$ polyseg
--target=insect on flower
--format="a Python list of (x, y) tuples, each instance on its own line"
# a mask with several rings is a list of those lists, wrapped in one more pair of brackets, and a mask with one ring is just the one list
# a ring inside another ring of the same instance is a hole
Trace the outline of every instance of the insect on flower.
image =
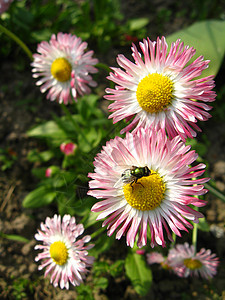
[(107, 226), (109, 237), (117, 230), (116, 237), (118, 240), (125, 234), (128, 246), (133, 247), (137, 237), (137, 245), (140, 249), (147, 244), (147, 231), (149, 226), (151, 233), (151, 246), (159, 245), (165, 247), (166, 243), (164, 235), (164, 229), (169, 240), (173, 240), (170, 230), (172, 230), (176, 235), (181, 236), (180, 230), (186, 230), (193, 227), (188, 221), (189, 220), (197, 223), (199, 218), (204, 215), (188, 206), (192, 204), (200, 207), (205, 205), (204, 201), (193, 196), (206, 194), (207, 190), (204, 187), (203, 183), (207, 182), (210, 178), (204, 178), (196, 179), (197, 176), (201, 176), (204, 172), (205, 164), (199, 164), (193, 167), (189, 167), (197, 158), (195, 151), (189, 151), (191, 146), (186, 146), (178, 135), (171, 140), (167, 138), (165, 131), (159, 130), (158, 132), (148, 129), (140, 128), (136, 134), (131, 133), (127, 133), (124, 139), (118, 137), (107, 142), (100, 153), (95, 157), (94, 164), (95, 168), (93, 173), (87, 175), (92, 179), (89, 183), (90, 190), (88, 192), (89, 195), (102, 200), (94, 204), (91, 210), (99, 213), (97, 220), (104, 219), (103, 226)]
[(128, 184), (126, 183), (130, 183), (130, 185), (132, 188), (133, 191), (133, 183), (140, 184), (144, 187), (142, 183), (141, 182), (137, 182), (139, 178), (145, 177), (151, 175), (151, 172), (147, 166), (143, 167), (132, 166), (130, 169), (126, 169), (121, 175), (123, 183)]

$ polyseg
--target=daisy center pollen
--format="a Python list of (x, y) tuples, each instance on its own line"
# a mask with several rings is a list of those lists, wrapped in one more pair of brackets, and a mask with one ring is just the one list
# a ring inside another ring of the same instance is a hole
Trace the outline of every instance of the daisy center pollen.
[(184, 260), (184, 265), (191, 270), (193, 270), (198, 269), (202, 267), (202, 263), (200, 261), (196, 259), (189, 258)]
[(173, 82), (166, 76), (157, 73), (153, 73), (148, 75), (142, 79), (139, 83), (137, 88), (136, 95), (138, 102), (142, 109), (150, 113), (156, 113), (162, 111), (171, 104), (173, 96)]
[(51, 73), (54, 78), (59, 81), (62, 82), (68, 81), (71, 77), (71, 73), (72, 69), (71, 65), (68, 61), (67, 59), (63, 58), (58, 58), (54, 60), (51, 66)]
[(68, 250), (64, 242), (58, 241), (51, 244), (50, 249), (50, 255), (54, 262), (59, 265), (63, 265), (67, 262), (68, 256)]
[(151, 174), (149, 176), (143, 177), (138, 179), (136, 183), (135, 182), (126, 184), (123, 188), (124, 195), (126, 200), (133, 208), (144, 211), (151, 210), (153, 210), (158, 207), (161, 203), (164, 197), (165, 189), (166, 189), (165, 184), (162, 179), (157, 173), (152, 173), (155, 172), (151, 170)]

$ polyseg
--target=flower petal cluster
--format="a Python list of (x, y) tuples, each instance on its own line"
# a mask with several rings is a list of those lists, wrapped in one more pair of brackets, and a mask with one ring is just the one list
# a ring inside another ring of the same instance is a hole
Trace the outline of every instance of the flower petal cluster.
[(87, 47), (87, 43), (83, 41), (75, 35), (69, 34), (64, 34), (60, 32), (56, 35), (54, 33), (51, 37), (50, 42), (42, 41), (37, 48), (37, 53), (33, 55), (34, 60), (31, 64), (34, 78), (42, 77), (35, 83), (39, 86), (42, 93), (46, 92), (48, 90), (47, 98), (52, 101), (57, 100), (61, 103), (67, 104), (72, 101), (72, 97), (77, 100), (78, 95), (82, 95), (90, 93), (90, 87), (95, 87), (96, 83), (90, 74), (98, 72), (94, 65), (99, 61), (92, 57), (93, 51), (84, 52)]
[(197, 253), (195, 253), (194, 246), (187, 243), (183, 244), (179, 244), (169, 251), (168, 258), (170, 262), (171, 268), (172, 266), (174, 272), (180, 277), (196, 276), (199, 277), (199, 274), (203, 278), (207, 279), (211, 278), (216, 275), (217, 271), (217, 267), (219, 263), (219, 259), (216, 255), (211, 253), (211, 250), (203, 248)]
[(215, 100), (216, 93), (211, 90), (214, 86), (213, 76), (209, 76), (204, 78), (198, 78), (201, 74), (203, 70), (207, 68), (209, 61), (200, 56), (191, 63), (190, 62), (196, 51), (193, 47), (185, 46), (179, 39), (171, 45), (169, 50), (164, 36), (162, 39), (158, 38), (157, 41), (152, 41), (148, 38), (139, 43), (142, 54), (133, 43), (132, 48), (132, 55), (134, 59), (134, 63), (129, 60), (122, 54), (118, 55), (117, 61), (120, 68), (110, 68), (115, 72), (111, 72), (108, 79), (116, 83), (115, 89), (109, 88), (106, 89), (106, 99), (113, 101), (109, 106), (111, 113), (110, 117), (116, 123), (121, 120), (131, 121), (129, 125), (120, 132), (123, 133), (134, 129), (135, 133), (140, 127), (147, 128), (151, 128), (157, 131), (161, 129), (165, 130), (170, 138), (180, 135), (182, 139), (191, 138), (196, 136), (196, 132), (201, 130), (196, 124), (197, 120), (205, 121), (211, 116), (208, 112), (212, 107), (207, 104)]
[[(109, 237), (117, 230), (116, 237), (118, 240), (125, 234), (127, 245), (133, 247), (136, 237), (138, 247), (143, 247), (147, 242), (147, 228), (149, 225), (151, 232), (151, 246), (158, 245), (165, 246), (164, 231), (172, 242), (171, 229), (176, 235), (181, 236), (180, 230), (186, 230), (194, 227), (186, 220), (190, 220), (197, 223), (199, 218), (204, 215), (188, 206), (191, 204), (199, 207), (205, 205), (205, 201), (192, 196), (202, 195), (206, 193), (203, 183), (209, 180), (208, 178), (195, 179), (204, 173), (205, 164), (198, 164), (192, 167), (189, 166), (198, 158), (194, 150), (189, 151), (190, 146), (186, 146), (178, 136), (169, 141), (163, 129), (158, 132), (147, 129), (140, 128), (136, 134), (127, 133), (125, 138), (116, 137), (106, 143), (106, 145), (96, 157), (94, 163), (95, 168), (93, 173), (87, 175), (92, 179), (89, 183), (90, 190), (88, 194), (99, 199), (105, 199), (93, 205), (92, 211), (99, 213), (97, 220), (106, 218), (103, 223), (103, 226), (107, 226)], [(137, 178), (132, 175), (130, 170), (134, 170), (138, 172), (145, 170), (150, 170), (144, 176)]]
[(46, 267), (45, 277), (49, 274), (51, 274), (51, 283), (56, 287), (59, 285), (62, 290), (64, 288), (69, 289), (69, 283), (75, 286), (80, 285), (83, 281), (87, 272), (87, 268), (93, 265), (94, 257), (88, 255), (88, 250), (94, 246), (92, 243), (87, 246), (83, 244), (90, 242), (91, 237), (87, 235), (80, 239), (77, 238), (84, 232), (84, 228), (82, 224), (76, 224), (75, 216), (74, 218), (69, 215), (64, 215), (61, 221), (60, 215), (54, 215), (53, 218), (46, 217), (45, 223), (41, 223), (41, 228), (35, 236), (36, 240), (43, 242), (43, 245), (36, 245), (34, 248), (42, 250), (35, 259), (35, 261), (42, 261), (42, 263), (38, 269), (41, 270)]
[(148, 264), (156, 264), (154, 263), (160, 264), (165, 261), (165, 257), (160, 253), (158, 252), (150, 252), (152, 253), (147, 253), (146, 257), (147, 259)]
[(0, 14), (4, 13), (7, 9), (8, 11), (8, 9), (10, 5), (13, 1), (14, 0), (0, 0)]

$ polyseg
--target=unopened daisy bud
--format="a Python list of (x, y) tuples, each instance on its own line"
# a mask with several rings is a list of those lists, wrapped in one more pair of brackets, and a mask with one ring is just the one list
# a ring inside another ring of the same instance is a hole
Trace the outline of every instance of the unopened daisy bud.
[(77, 145), (73, 143), (62, 143), (60, 146), (60, 148), (61, 152), (68, 156), (69, 155), (73, 155), (77, 147)]
[(52, 101), (57, 100), (61, 103), (67, 104), (73, 100), (71, 99), (77, 100), (77, 97), (91, 92), (90, 87), (94, 87), (97, 85), (90, 74), (98, 72), (94, 65), (98, 63), (98, 60), (92, 57), (93, 51), (84, 52), (87, 47), (87, 42), (82, 42), (81, 38), (71, 34), (58, 33), (57, 36), (53, 34), (49, 43), (44, 41), (39, 44), (37, 50), (38, 54), (33, 55), (34, 60), (31, 64), (34, 78), (42, 77), (35, 83), (39, 86), (42, 93), (46, 92), (48, 90), (47, 98)]
[(62, 290), (64, 288), (69, 289), (69, 283), (75, 286), (80, 285), (85, 277), (85, 275), (88, 271), (87, 268), (93, 265), (94, 257), (88, 255), (87, 250), (91, 249), (94, 245), (90, 244), (87, 246), (83, 245), (91, 240), (91, 236), (85, 236), (79, 240), (78, 237), (83, 233), (84, 229), (83, 224), (76, 224), (75, 217), (71, 217), (70, 215), (64, 215), (61, 221), (61, 215), (55, 215), (51, 218), (47, 217), (45, 223), (41, 223), (41, 228), (35, 236), (36, 240), (43, 242), (43, 245), (36, 245), (34, 248), (42, 250), (35, 259), (35, 261), (42, 261), (42, 263), (38, 269), (41, 270), (46, 267), (45, 277), (49, 274), (51, 275), (50, 282), (56, 287), (59, 285)]
[(136, 254), (143, 255), (145, 254), (145, 250), (143, 249), (138, 249), (140, 250), (136, 250)]
[(51, 168), (47, 168), (45, 172), (45, 177), (47, 177), (47, 178), (51, 177), (52, 171), (52, 169)]

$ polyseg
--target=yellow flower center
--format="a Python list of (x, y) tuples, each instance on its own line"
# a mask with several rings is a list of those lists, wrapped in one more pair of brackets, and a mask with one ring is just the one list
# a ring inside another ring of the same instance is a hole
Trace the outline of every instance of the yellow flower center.
[(67, 59), (63, 58), (58, 58), (54, 60), (51, 66), (51, 73), (55, 79), (56, 79), (61, 82), (63, 82), (68, 81), (71, 77), (71, 73), (72, 69), (71, 65), (68, 61)]
[(198, 269), (202, 267), (202, 263), (200, 261), (196, 259), (189, 258), (184, 260), (184, 265), (191, 270), (193, 270)]
[(138, 102), (142, 109), (150, 113), (156, 113), (162, 111), (171, 104), (173, 97), (173, 82), (166, 76), (157, 73), (153, 73), (148, 75), (142, 79), (139, 83), (137, 88), (136, 95)]
[(163, 269), (167, 270), (171, 270), (173, 268), (166, 263), (162, 262), (161, 261), (161, 265)]
[(133, 208), (144, 211), (149, 210), (153, 210), (160, 205), (164, 197), (165, 189), (166, 189), (165, 184), (162, 179), (157, 173), (152, 173), (155, 172), (151, 170), (151, 174), (149, 176), (143, 177), (137, 180), (137, 184), (136, 182), (126, 184), (123, 188), (124, 195), (126, 200)]
[(59, 265), (63, 265), (67, 262), (68, 256), (68, 250), (64, 242), (58, 241), (51, 244), (50, 249), (50, 255), (54, 262)]

